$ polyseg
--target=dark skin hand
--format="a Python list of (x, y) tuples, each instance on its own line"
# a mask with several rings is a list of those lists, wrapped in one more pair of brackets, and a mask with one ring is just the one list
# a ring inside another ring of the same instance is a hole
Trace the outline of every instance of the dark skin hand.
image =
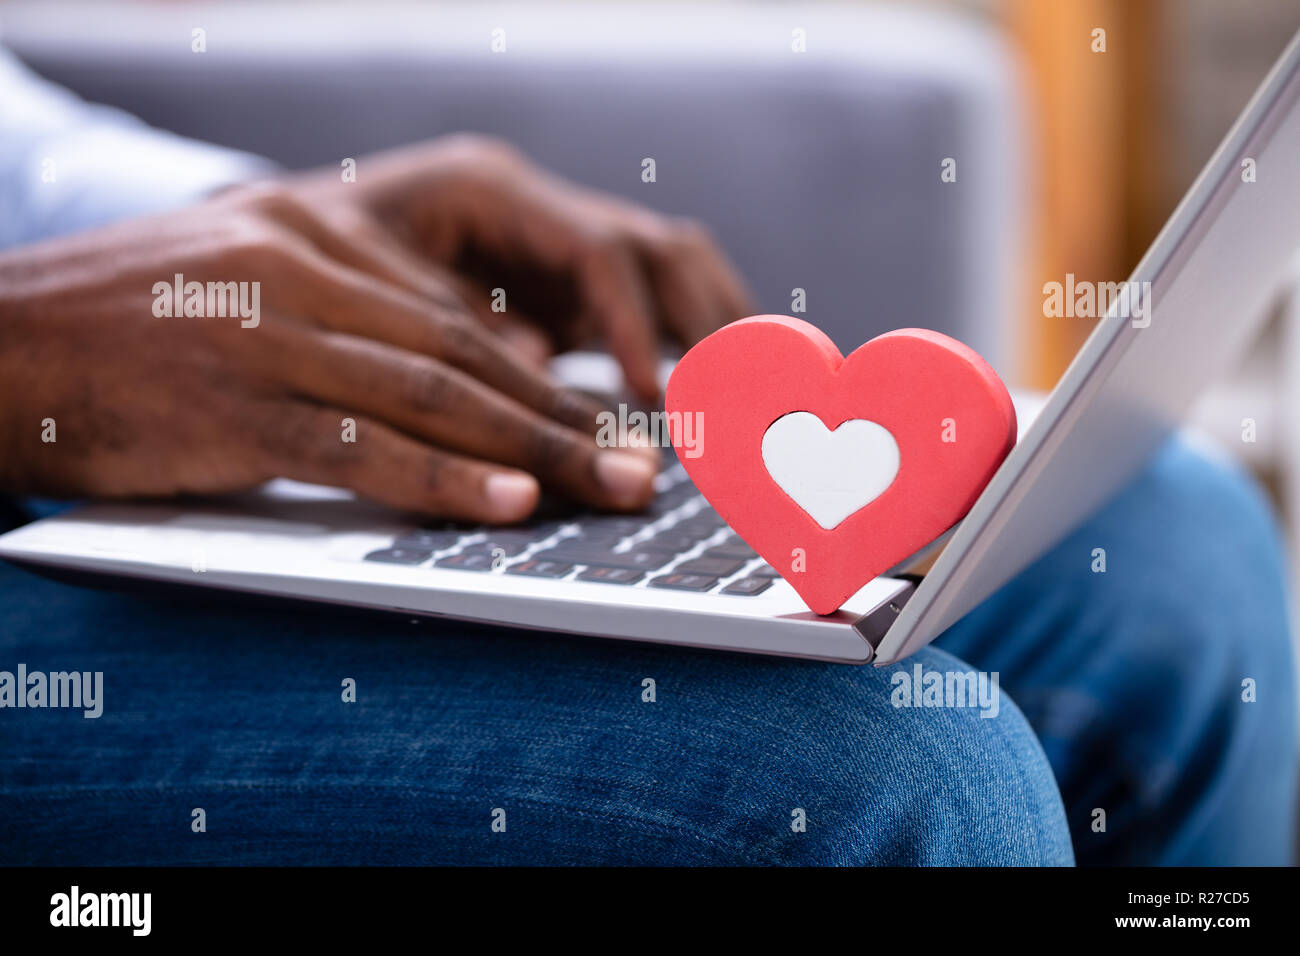
[[(0, 253), (0, 489), (14, 493), (107, 497), (238, 491), (278, 476), (338, 485), (393, 506), (445, 517), (499, 523), (521, 520), (534, 509), (543, 486), (595, 507), (623, 510), (641, 508), (651, 495), (652, 459), (636, 449), (600, 449), (595, 442), (597, 404), (549, 379), (538, 363), (553, 348), (599, 334), (607, 340), (636, 390), (653, 396), (657, 333), (663, 329), (687, 345), (750, 309), (732, 269), (698, 228), (564, 183), (493, 140), (458, 138), (360, 160), (358, 183), (342, 183), (332, 170), (225, 193), (189, 209)], [(242, 327), (239, 317), (156, 317), (154, 287), (180, 273), (187, 282), (259, 282), (261, 316), (254, 327)], [(494, 287), (506, 290), (506, 313), (489, 308)], [(45, 419), (55, 420), (58, 441), (42, 442)], [(343, 419), (355, 420), (356, 442), (343, 441)]]
[[(456, 136), (375, 156), (360, 163), (357, 183), (342, 183), (334, 170), (315, 175), (296, 187), (344, 228), (356, 228), (349, 215), (359, 208), (381, 231), (370, 237), (405, 262), (407, 279), (418, 284), (422, 263), (434, 262), (456, 275), (455, 291), (476, 316), (536, 357), (602, 336), (622, 366), (629, 385), (645, 400), (656, 399), (659, 332), (688, 347), (718, 328), (753, 312), (753, 303), (741, 279), (706, 230), (693, 220), (666, 217), (618, 198), (587, 190), (542, 170), (505, 143), (476, 136)], [(491, 311), (489, 291), (497, 287), (508, 291), (508, 318)]]

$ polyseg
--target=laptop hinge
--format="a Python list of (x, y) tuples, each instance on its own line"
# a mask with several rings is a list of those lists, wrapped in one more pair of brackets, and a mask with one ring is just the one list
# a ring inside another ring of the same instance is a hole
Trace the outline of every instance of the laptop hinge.
[(878, 648), (888, 631), (916, 590), (917, 586), (923, 578), (919, 575), (902, 574), (894, 576), (907, 582), (904, 589), (871, 612), (860, 617), (853, 626), (863, 637), (874, 651)]

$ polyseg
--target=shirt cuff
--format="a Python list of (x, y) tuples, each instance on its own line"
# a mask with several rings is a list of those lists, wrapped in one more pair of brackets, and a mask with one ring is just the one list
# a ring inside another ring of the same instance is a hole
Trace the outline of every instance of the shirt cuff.
[(220, 189), (266, 177), (277, 171), (274, 163), (252, 154), (188, 139), (151, 127), (125, 112), (110, 107), (85, 103), (73, 94), (33, 74), (4, 51), (0, 49), (0, 248), (78, 231), (137, 216), (166, 211), (190, 204)]
[(34, 184), (20, 196), (20, 208), (0, 226), (0, 244), (13, 245), (87, 229), (128, 218), (175, 209), (194, 202), (222, 188), (263, 178), (275, 172), (274, 163), (252, 155), (190, 140), (147, 127), (127, 128), (95, 125), (42, 141), (39, 155), (28, 155), (28, 173)]

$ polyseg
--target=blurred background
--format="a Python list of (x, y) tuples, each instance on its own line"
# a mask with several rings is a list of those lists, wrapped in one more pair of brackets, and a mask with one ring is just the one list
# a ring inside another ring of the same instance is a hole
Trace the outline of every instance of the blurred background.
[[(943, 330), (980, 349), (1015, 386), (1050, 389), (1093, 326), (1090, 319), (1044, 317), (1043, 283), (1065, 280), (1119, 281), (1128, 274), (1300, 23), (1300, 0), (903, 0), (796, 6), (758, 2), (548, 3), (144, 2), (138, 1), (0, 3), (0, 40), (39, 71), (93, 100), (114, 104), (180, 133), (257, 151), (291, 167), (339, 164), (374, 150), (461, 129), (499, 134), (568, 176), (710, 224), (750, 280), (765, 311), (804, 313), (848, 350), (880, 331), (914, 324)], [(1195, 417), (1265, 480), (1300, 542), (1300, 420), (1289, 414), (1300, 379), (1300, 305), (1279, 288), (1270, 329), (1244, 367), (1208, 392)], [(1242, 441), (1242, 420), (1256, 421), (1256, 442)]]

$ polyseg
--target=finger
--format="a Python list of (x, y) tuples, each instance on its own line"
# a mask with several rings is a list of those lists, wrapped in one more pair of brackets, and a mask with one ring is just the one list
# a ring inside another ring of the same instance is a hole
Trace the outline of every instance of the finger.
[[(507, 524), (524, 520), (535, 508), (541, 494), (537, 481), (527, 473), (475, 460), (427, 446), (378, 422), (343, 410), (298, 402), (285, 402), (269, 406), (261, 418), (259, 437), (268, 470), (287, 478), (348, 488), (366, 497), (397, 508), (465, 521)], [(343, 442), (339, 422), (351, 417), (355, 424), (355, 442)]]
[[(527, 364), (540, 368), (553, 354), (554, 350), (548, 337), (537, 326), (494, 311), (491, 298), (475, 284), (444, 273), (380, 231), (358, 226), (365, 240), (358, 243), (358, 232), (348, 233), (295, 197), (280, 191), (271, 191), (261, 202), (263, 208), (279, 221), (307, 237), (321, 252), (361, 272), (390, 282), (399, 288), (425, 298), (433, 307), (468, 312), (480, 318)], [(580, 413), (587, 422), (593, 418), (596, 410), (584, 407)], [(554, 401), (554, 396), (537, 392), (544, 401)], [(504, 375), (513, 379), (508, 369)]]
[(753, 314), (758, 311), (756, 299), (736, 267), (707, 231), (695, 233), (693, 238), (688, 234), (688, 245), (694, 246), (697, 251), (696, 261), (702, 266), (713, 282), (720, 290), (725, 313), (724, 324)]
[(536, 325), (495, 310), (492, 298), (475, 284), (447, 273), (408, 249), (383, 230), (373, 228), (364, 219), (346, 230), (291, 194), (275, 191), (262, 200), (263, 208), (278, 221), (304, 235), (323, 253), (357, 270), (388, 281), (427, 300), (435, 306), (465, 310), (481, 320), (531, 365), (542, 366), (553, 354), (554, 350), (548, 337)]
[(554, 356), (554, 349), (550, 339), (544, 332), (534, 325), (508, 318), (491, 331), (530, 364), (539, 367), (543, 366)]
[(304, 395), (329, 404), (360, 411), (437, 446), (477, 459), (520, 468), (536, 476), (546, 487), (600, 508), (635, 509), (645, 505), (653, 493), (654, 464), (643, 454), (598, 446), (593, 436), (551, 420), (455, 368), (386, 344), (337, 333), (309, 332), (296, 343), (291, 361), (283, 362), (282, 381)]
[(454, 287), (471, 314), (501, 339), (517, 351), (526, 361), (535, 366), (542, 366), (555, 354), (553, 339), (531, 317), (508, 304), (503, 290), (494, 290), (491, 294), (471, 280), (455, 277)]
[(665, 220), (639, 215), (633, 219), (633, 229), (639, 240), (638, 245), (659, 296), (666, 326), (677, 334), (688, 347), (724, 325), (753, 313), (754, 307), (751, 297), (732, 266), (704, 227), (690, 220)]
[(436, 305), (454, 309), (464, 306), (441, 271), (406, 248), (383, 230), (373, 228), (364, 216), (345, 229), (292, 193), (282, 188), (270, 187), (249, 200), (269, 217), (304, 237), (325, 255), (354, 269), (387, 281)]
[(495, 339), (490, 333), (462, 313), (432, 308), (409, 292), (328, 259), (314, 249), (297, 246), (286, 250), (286, 267), (295, 281), (288, 282), (288, 301), (279, 308), (304, 310), (328, 328), (388, 343), (444, 361), (541, 414), (593, 435), (602, 406), (586, 395), (563, 386)]
[(659, 395), (658, 369), (659, 347), (651, 295), (635, 258), (624, 245), (611, 242), (599, 245), (585, 257), (579, 269), (582, 295), (587, 311), (607, 337), (610, 351), (620, 363), (630, 388), (643, 399), (656, 400)]
[(524, 175), (512, 175), (496, 186), (503, 191), (494, 197), (508, 213), (470, 215), (467, 221), (483, 231), (475, 237), (478, 244), (501, 255), (528, 257), (531, 266), (575, 279), (583, 313), (569, 317), (571, 325), (591, 325), (603, 333), (632, 390), (645, 399), (654, 400), (659, 397), (657, 324), (652, 296), (636, 255), (616, 231), (607, 229), (604, 238), (594, 236), (582, 210), (591, 209), (593, 219), (608, 219), (604, 209), (609, 201), (597, 194), (590, 194), (542, 170), (529, 168)]
[(688, 257), (681, 255), (675, 247), (656, 245), (646, 249), (647, 270), (658, 297), (663, 324), (687, 349), (726, 323), (725, 313)]

